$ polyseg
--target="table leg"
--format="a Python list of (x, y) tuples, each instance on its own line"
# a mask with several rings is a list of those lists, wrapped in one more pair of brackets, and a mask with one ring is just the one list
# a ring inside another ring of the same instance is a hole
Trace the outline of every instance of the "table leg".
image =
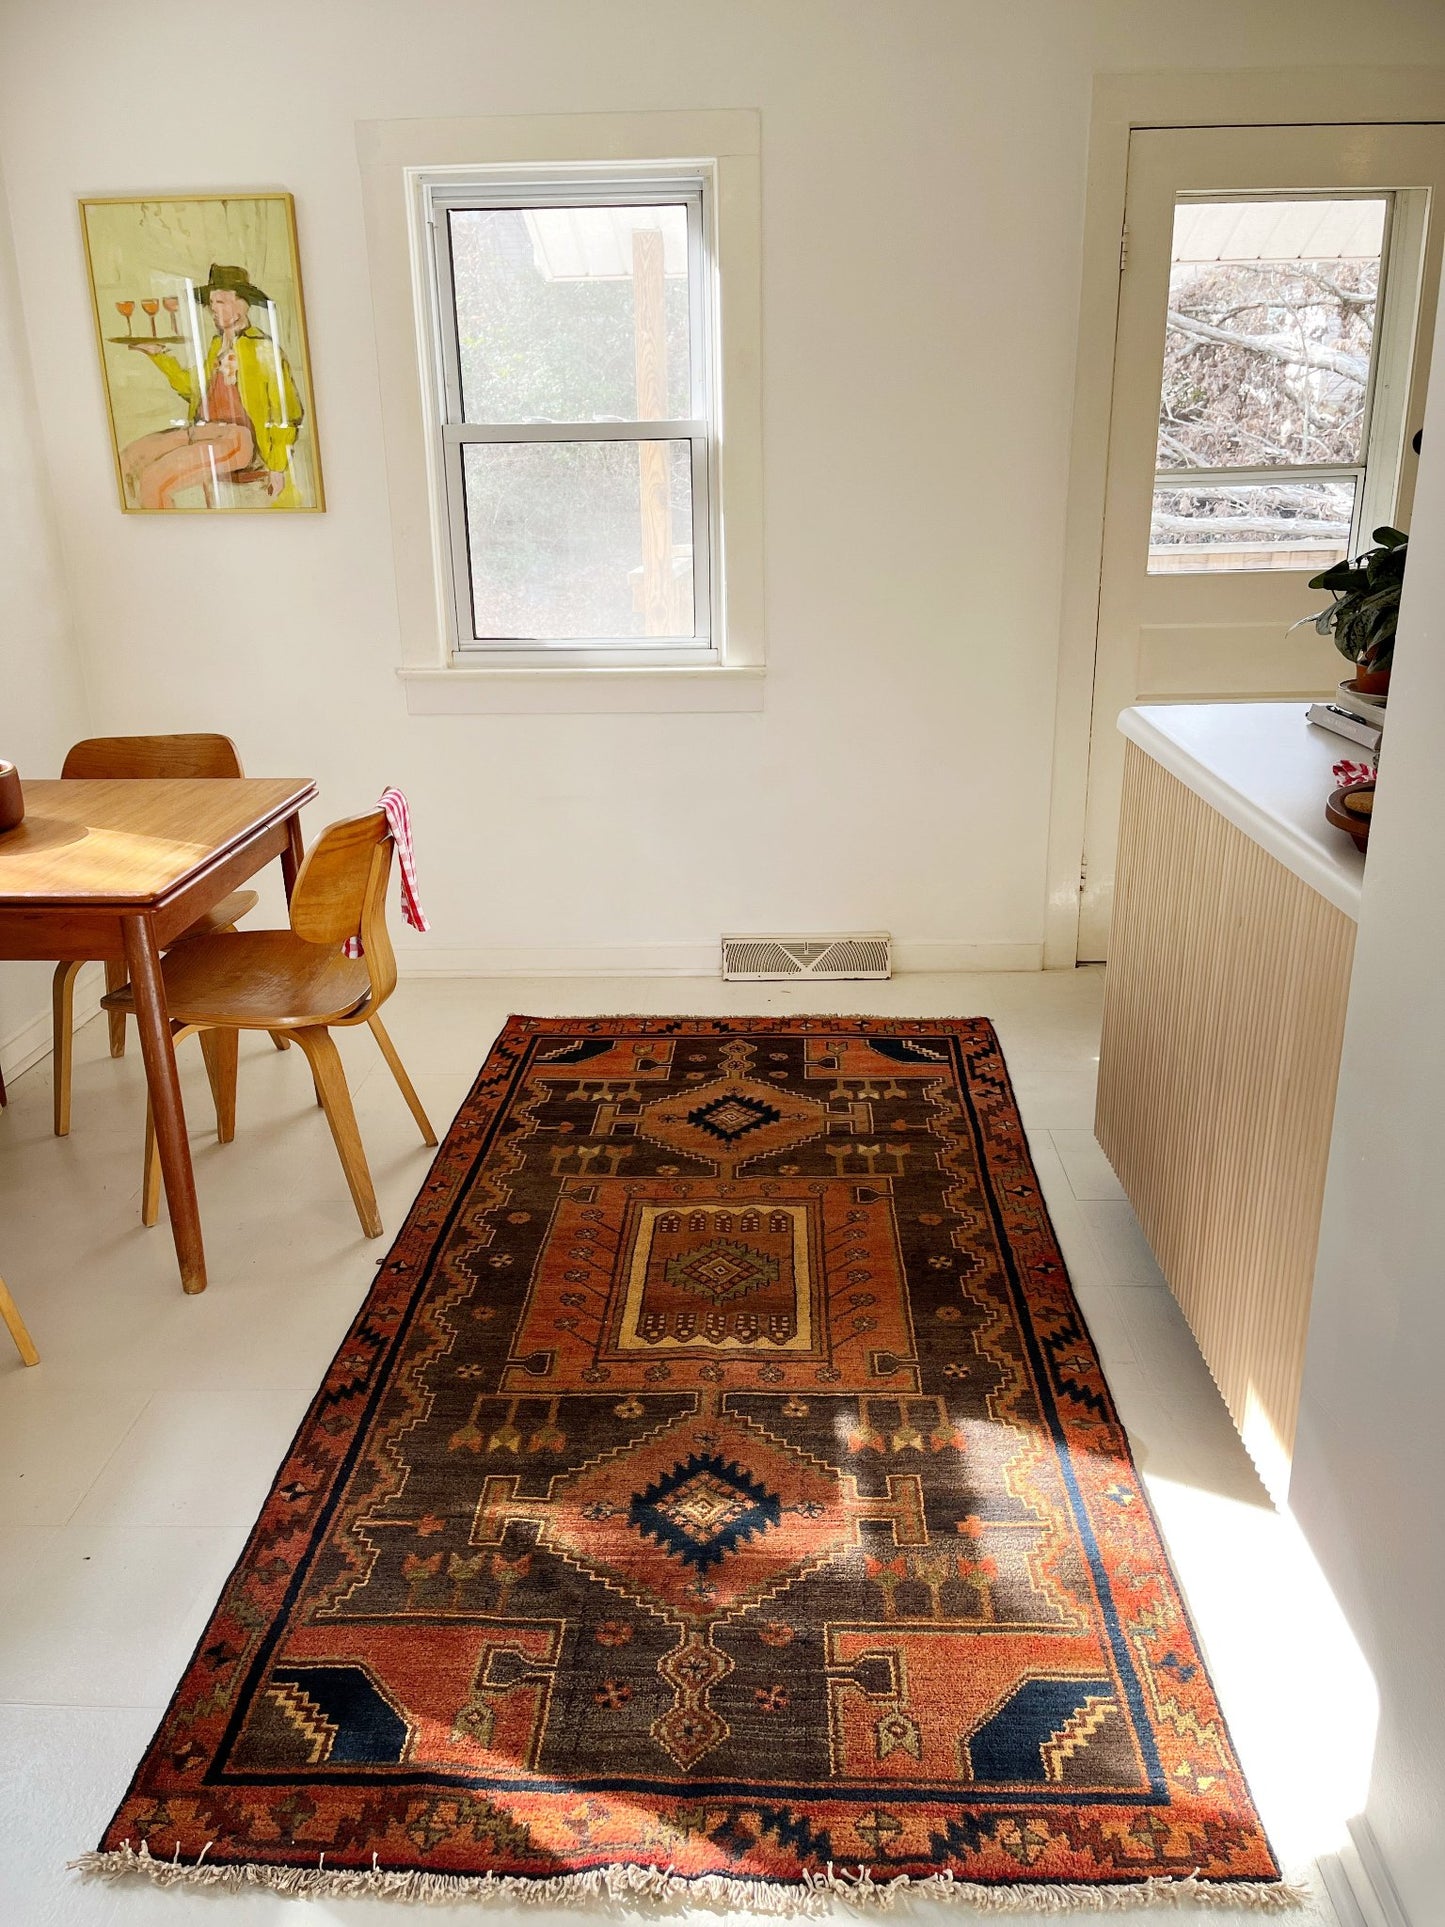
[(174, 1240), (184, 1291), (194, 1294), (204, 1290), (207, 1282), (198, 1205), (170, 1024), (158, 952), (151, 923), (145, 916), (122, 917), (124, 944)]
[(295, 812), (287, 820), (286, 826), (288, 843), (280, 858), (283, 874), (286, 897), (289, 905), (305, 852), (299, 820), (299, 812)]

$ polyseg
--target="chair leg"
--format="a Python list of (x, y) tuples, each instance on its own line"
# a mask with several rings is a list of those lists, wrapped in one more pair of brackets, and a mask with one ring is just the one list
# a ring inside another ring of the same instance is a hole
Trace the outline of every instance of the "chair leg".
[(0, 1278), (0, 1318), (5, 1324), (25, 1366), (36, 1366), (39, 1362), (39, 1356), (17, 1307), (4, 1281)]
[(394, 1045), (383, 1025), (378, 1012), (368, 1018), (368, 1024), (427, 1145), (436, 1146), (438, 1139), (434, 1129)]
[(52, 983), (53, 1032), (53, 1129), (56, 1136), (66, 1136), (70, 1132), (74, 1013), (74, 986), (81, 967), (80, 962), (69, 962), (56, 965)]
[(161, 1174), (153, 1110), (148, 1097), (146, 1115), (141, 1212), (143, 1226), (153, 1227), (158, 1223), (161, 1189)]
[(380, 1237), (383, 1228), (368, 1167), (340, 1057), (329, 1031), (323, 1027), (298, 1028), (293, 1037), (307, 1055), (364, 1233), (368, 1237)]
[[(109, 1048), (112, 1059), (124, 1057), (126, 1044), (126, 1014), (122, 1009), (107, 1010)], [(104, 965), (106, 990), (108, 994), (123, 988), (127, 981), (127, 970), (122, 959), (108, 959)]]
[(269, 1033), (277, 1051), (287, 1051), (290, 1047), (290, 1037), (284, 1032), (274, 1031)]
[(224, 1144), (234, 1140), (238, 1065), (239, 1032), (233, 1028), (218, 1027), (201, 1030), (200, 1041), (216, 1112), (218, 1141)]

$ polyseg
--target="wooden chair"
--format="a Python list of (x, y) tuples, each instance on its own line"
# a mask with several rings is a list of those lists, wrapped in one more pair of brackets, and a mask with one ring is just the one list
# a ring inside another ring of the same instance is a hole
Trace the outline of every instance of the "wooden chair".
[[(380, 1017), (380, 1008), (395, 988), (397, 971), (385, 920), (384, 900), (394, 849), (385, 812), (377, 810), (330, 825), (307, 853), (293, 889), (288, 930), (255, 930), (185, 937), (165, 955), (162, 968), (177, 1041), (194, 1033), (212, 1037), (211, 1056), (223, 1142), (234, 1130), (236, 1050), (240, 1030), (263, 1030), (292, 1037), (309, 1059), (318, 1099), (326, 1114), (365, 1236), (380, 1237), (383, 1228), (341, 1061), (330, 1031), (368, 1024), (427, 1144), (436, 1145), (437, 1137)], [(148, 1114), (142, 1212), (144, 1223), (154, 1224), (159, 1216), (160, 1180), (152, 1122)], [(128, 986), (103, 999), (108, 1009), (131, 1009)], [(360, 936), (365, 955), (349, 958), (343, 946)]]
[(7, 1328), (25, 1367), (39, 1364), (39, 1356), (14, 1300), (4, 1282), (0, 1277), (0, 1318)]
[[(231, 739), (214, 733), (90, 738), (73, 745), (62, 766), (62, 778), (87, 779), (237, 778), (244, 774), (238, 751)], [(54, 1134), (61, 1137), (70, 1133), (75, 984), (82, 962), (59, 963), (53, 977)], [(194, 924), (186, 935), (226, 932), (259, 901), (256, 892), (243, 889), (230, 894)], [(124, 1055), (126, 1040), (125, 1012), (113, 1007), (108, 1012), (110, 1054), (114, 1059)], [(125, 965), (118, 958), (105, 962), (106, 990), (114, 993), (126, 983)]]

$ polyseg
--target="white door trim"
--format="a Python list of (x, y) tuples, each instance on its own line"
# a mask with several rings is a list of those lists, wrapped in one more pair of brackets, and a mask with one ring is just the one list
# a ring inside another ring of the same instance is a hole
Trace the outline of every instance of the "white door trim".
[(1079, 888), (1083, 851), (1113, 369), (1119, 297), (1119, 261), (1131, 131), (1143, 127), (1280, 126), (1315, 123), (1445, 121), (1445, 68), (1340, 68), (1104, 74), (1095, 79), (1086, 182), (1082, 275), (1066, 521), (1048, 856), (1044, 967), (1073, 968), (1078, 956)]

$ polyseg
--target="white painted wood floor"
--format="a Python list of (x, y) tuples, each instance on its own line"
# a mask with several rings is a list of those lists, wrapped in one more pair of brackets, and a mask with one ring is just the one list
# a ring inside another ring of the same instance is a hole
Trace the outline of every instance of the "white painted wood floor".
[[(301, 1054), (243, 1041), (237, 1142), (217, 1146), (196, 1044), (181, 1053), (209, 1262), (210, 1289), (192, 1300), (180, 1293), (168, 1231), (138, 1223), (143, 1084), (135, 1038), (123, 1063), (108, 1059), (103, 1023), (91, 1022), (78, 1036), (72, 1137), (52, 1139), (48, 1063), (15, 1080), (0, 1126), (0, 1263), (41, 1349), (42, 1366), (26, 1372), (0, 1344), (0, 1920), (5, 1927), (274, 1926), (400, 1922), (397, 1905), (87, 1884), (64, 1871), (68, 1857), (92, 1847), (125, 1787), (257, 1513), (282, 1454), (429, 1164), (411, 1121), (366, 1032), (340, 1034), (388, 1236), (363, 1240)], [(1103, 979), (1096, 970), (1044, 975), (905, 976), (885, 985), (729, 986), (710, 979), (404, 980), (387, 1020), (440, 1131), (453, 1116), (506, 1013), (866, 1012), (887, 1015), (988, 1015), (997, 1023), (1064, 1253), (1173, 1552), (1237, 1744), (1277, 1851), (1295, 1875), (1335, 1844), (1343, 1819), (1362, 1805), (1370, 1745), (1369, 1691), (1338, 1615), (1290, 1521), (1272, 1511), (1090, 1128)], [(1289, 1920), (1334, 1923), (1316, 1876), (1314, 1904)], [(1216, 1927), (1260, 1916), (1210, 1909)], [(916, 1910), (946, 1922), (965, 1911), (931, 1905)], [(1185, 1915), (1128, 1914), (1140, 1924)]]

